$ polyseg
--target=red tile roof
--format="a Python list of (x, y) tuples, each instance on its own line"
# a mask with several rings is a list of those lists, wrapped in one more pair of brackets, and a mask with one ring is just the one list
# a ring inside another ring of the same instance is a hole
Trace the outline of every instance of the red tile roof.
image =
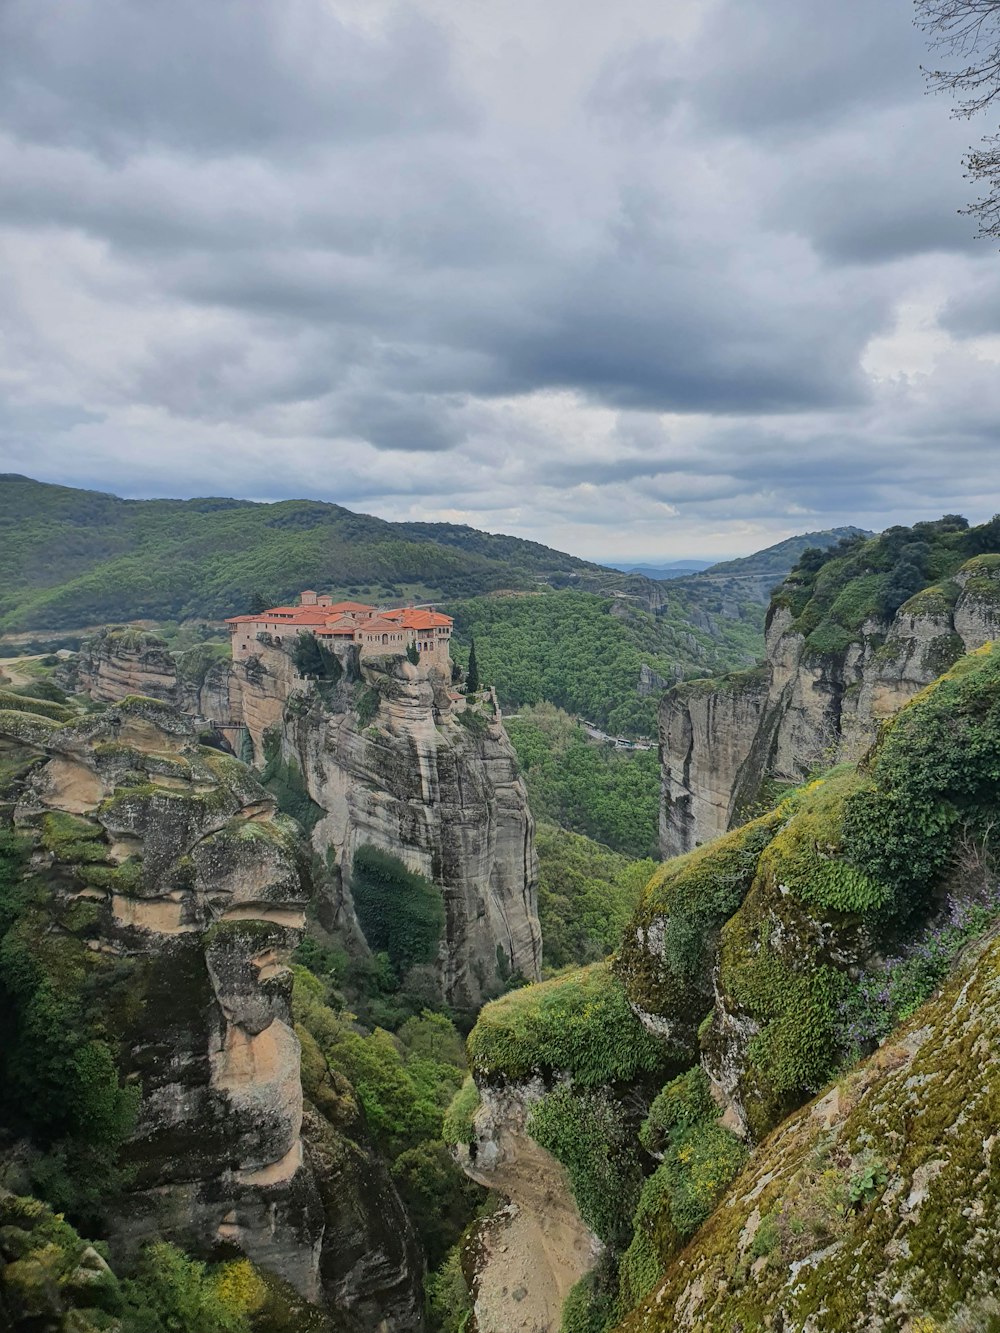
[(369, 621), (361, 622), (358, 628), (364, 632), (376, 632), (381, 633), (390, 631), (398, 633), (402, 627), (400, 622), (378, 617)]
[(450, 627), (453, 623), (452, 618), (439, 613), (423, 609), (404, 608), (396, 612), (390, 613), (394, 618), (399, 617), (401, 623), (406, 629), (424, 630), (436, 627)]
[[(329, 627), (336, 624), (338, 634), (346, 634), (348, 629), (363, 628), (386, 632), (402, 628), (417, 631), (422, 631), (453, 626), (453, 618), (431, 610), (406, 607), (380, 612), (375, 607), (357, 602), (344, 601), (326, 605), (278, 606), (256, 614), (249, 614), (229, 618), (226, 623), (231, 624), (276, 621), (292, 627)], [(357, 613), (364, 613), (364, 618), (353, 619)]]

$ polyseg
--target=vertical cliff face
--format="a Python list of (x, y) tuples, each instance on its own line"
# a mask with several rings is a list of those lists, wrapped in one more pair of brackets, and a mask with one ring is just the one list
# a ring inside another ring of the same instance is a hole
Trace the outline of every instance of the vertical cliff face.
[(810, 769), (861, 756), (873, 739), (878, 726), (961, 656), (1000, 634), (1000, 571), (988, 556), (971, 560), (947, 582), (914, 595), (890, 620), (870, 615), (858, 630), (826, 645), (798, 625), (792, 609), (779, 599), (772, 604), (767, 623), (765, 666), (755, 671), (677, 686), (663, 697), (659, 719), (663, 780), (660, 847), (665, 857), (682, 854), (732, 828), (759, 801), (765, 780), (799, 783)]
[(276, 814), (274, 801), (239, 761), (200, 746), (188, 721), (156, 700), (128, 698), (115, 708), (80, 722), (55, 722), (27, 711), (0, 714), (0, 743), (33, 749), (39, 757), (14, 807), (14, 823), (36, 842), (34, 866), (48, 888), (44, 910), (75, 969), (94, 970), (94, 983), (106, 986), (107, 1023), (118, 1047), (121, 1072), (141, 1092), (137, 1122), (124, 1150), (132, 1181), (112, 1209), (112, 1249), (125, 1255), (150, 1237), (165, 1237), (201, 1254), (241, 1251), (318, 1304), (399, 1333), (421, 1328), (417, 1247), (387, 1172), (367, 1146), (356, 1112), (335, 1124), (303, 1099), (299, 1042), (291, 1015), (291, 975), (285, 960), (299, 938), (310, 893), (308, 858), (293, 823)]
[[(242, 663), (234, 666), (234, 696), (256, 746), (263, 751), (267, 733), (301, 772), (306, 790), (323, 814), (313, 831), (313, 844), (339, 867), (348, 900), (354, 855), (366, 844), (389, 852), (442, 889), (447, 921), (439, 964), (444, 994), (457, 1007), (474, 1007), (500, 988), (505, 977), (518, 971), (531, 980), (540, 974), (541, 942), (536, 903), (537, 864), (533, 823), (512, 747), (491, 706), (463, 714), (456, 712), (441, 680), (396, 657), (364, 662), (362, 682), (324, 692), (293, 678), (290, 660), (280, 650), (264, 648), (249, 673)], [(363, 722), (358, 707), (369, 710)]]
[(204, 644), (175, 655), (160, 636), (129, 626), (105, 627), (84, 643), (74, 664), (77, 684), (98, 702), (113, 703), (133, 694), (169, 703), (188, 715), (208, 718), (223, 723), (230, 722), (228, 660), (216, 648)]
[(80, 680), (99, 700), (112, 701), (137, 690), (248, 733), (259, 766), (265, 763), (265, 747), (296, 767), (321, 817), (311, 835), (314, 848), (340, 869), (346, 916), (351, 915), (350, 878), (355, 851), (368, 844), (387, 851), (440, 887), (445, 901), (446, 923), (439, 969), (444, 995), (457, 1007), (476, 1007), (515, 972), (537, 980), (541, 961), (534, 826), (513, 750), (498, 716), (489, 704), (460, 713), (442, 677), (397, 657), (369, 659), (355, 669), (360, 679), (328, 688), (301, 678), (288, 652), (264, 642), (250, 659), (204, 672), (197, 687), (183, 680), (170, 653), (133, 630), (100, 635), (81, 657)]

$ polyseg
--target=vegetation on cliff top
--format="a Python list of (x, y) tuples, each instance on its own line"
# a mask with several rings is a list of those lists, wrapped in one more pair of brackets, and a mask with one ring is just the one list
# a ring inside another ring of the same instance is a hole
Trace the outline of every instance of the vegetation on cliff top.
[(468, 1041), (470, 1063), (477, 1078), (522, 1081), (536, 1074), (567, 1074), (582, 1088), (628, 1081), (659, 1071), (665, 1064), (665, 1047), (648, 1033), (630, 1009), (622, 987), (606, 963), (600, 963), (515, 991), (484, 1006)]
[(848, 538), (828, 550), (806, 550), (771, 604), (789, 608), (793, 617), (793, 628), (807, 637), (807, 646), (816, 653), (840, 653), (855, 639), (868, 618), (890, 619), (902, 605), (921, 595), (924, 610), (933, 609), (927, 598), (931, 587), (943, 611), (955, 598), (947, 583), (966, 562), (1000, 549), (1000, 516), (971, 529), (962, 517), (948, 514), (939, 520), (917, 523), (911, 527), (895, 526), (868, 540), (858, 537)]

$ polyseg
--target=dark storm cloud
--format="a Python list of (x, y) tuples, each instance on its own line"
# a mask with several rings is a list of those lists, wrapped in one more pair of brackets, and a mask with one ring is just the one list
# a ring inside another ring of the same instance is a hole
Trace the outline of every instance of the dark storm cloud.
[(72, 144), (118, 155), (145, 144), (210, 154), (260, 150), (270, 145), (290, 147), (448, 126), (464, 115), (450, 83), (447, 49), (435, 27), (407, 11), (375, 40), (340, 22), (332, 5), (302, 0), (98, 0), (6, 0), (0, 11), (0, 116), (13, 132), (35, 142)]
[(897, 101), (912, 102), (922, 91), (919, 68), (926, 51), (913, 26), (911, 0), (840, 0), (835, 4), (814, 3), (810, 0), (768, 0), (768, 4), (727, 3), (715, 6), (702, 31), (686, 83), (686, 95), (707, 126), (750, 138), (766, 132), (801, 140), (846, 116), (867, 115)]
[(966, 128), (949, 122), (945, 105), (924, 98), (909, 0), (774, 0), (752, 7), (734, 0), (621, 0), (619, 7), (569, 0), (480, 8), (434, 0), (9, 0), (0, 7), (0, 331), (0, 390), (12, 405), (0, 428), (3, 466), (125, 490), (328, 496), (385, 512), (464, 516), (566, 544), (608, 549), (586, 533), (630, 524), (656, 541), (664, 523), (696, 545), (706, 524), (811, 527), (963, 494), (951, 463), (973, 472), (991, 448), (987, 424), (1000, 407), (984, 337), (1000, 331), (1000, 287), (959, 208)]

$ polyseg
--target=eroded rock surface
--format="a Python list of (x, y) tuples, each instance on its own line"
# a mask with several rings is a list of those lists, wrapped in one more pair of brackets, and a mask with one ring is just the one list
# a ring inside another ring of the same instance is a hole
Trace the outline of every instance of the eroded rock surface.
[(1000, 569), (978, 567), (974, 561), (955, 575), (949, 601), (917, 595), (890, 620), (868, 619), (853, 642), (835, 652), (816, 652), (794, 627), (791, 612), (778, 601), (771, 606), (766, 631), (766, 664), (760, 669), (677, 686), (664, 696), (659, 715), (663, 784), (660, 830), (662, 856), (680, 855), (732, 828), (757, 804), (765, 781), (800, 782), (810, 769), (860, 757), (871, 743), (880, 724), (963, 655), (1000, 635)]
[(405, 1331), (422, 1328), (417, 1247), (386, 1169), (367, 1147), (361, 1123), (336, 1127), (304, 1102), (299, 1041), (292, 1024), (289, 952), (299, 940), (310, 895), (309, 858), (296, 825), (277, 814), (274, 801), (241, 762), (199, 744), (190, 724), (173, 709), (152, 699), (127, 698), (115, 708), (73, 724), (54, 724), (29, 713), (0, 713), (0, 743), (35, 747), (40, 759), (26, 779), (13, 813), (15, 824), (37, 840), (34, 864), (56, 899), (88, 908), (87, 944), (120, 973), (108, 1019), (119, 1047), (121, 1072), (141, 1088), (138, 1122), (124, 1152), (133, 1180), (112, 1218), (113, 1251), (122, 1256), (154, 1236), (172, 1239), (197, 1253), (240, 1251), (285, 1279), (311, 1301), (370, 1319), (363, 1327)]
[[(85, 656), (80, 678), (102, 701), (138, 689), (224, 724), (226, 737), (239, 746), (238, 728), (244, 727), (258, 766), (275, 752), (301, 775), (304, 792), (319, 808), (312, 846), (340, 871), (344, 898), (336, 905), (339, 923), (355, 930), (350, 895), (350, 872), (356, 850), (366, 843), (388, 852), (442, 888), (447, 917), (438, 973), (444, 995), (456, 1006), (471, 1009), (496, 992), (513, 972), (536, 980), (541, 960), (534, 825), (513, 750), (499, 718), (487, 704), (468, 723), (439, 674), (396, 657), (369, 660), (354, 669), (359, 679), (330, 688), (302, 679), (287, 651), (264, 641), (253, 657), (226, 667), (224, 690), (217, 670), (210, 671), (195, 694), (178, 676), (169, 677), (170, 654), (122, 630), (98, 639)], [(364, 695), (377, 708), (362, 722), (357, 709)]]
[(851, 1075), (782, 1124), (758, 1150), (717, 1209), (639, 1309), (622, 1324), (623, 1333), (655, 1333), (713, 1328), (780, 1328), (794, 1333), (853, 1328), (868, 1333), (949, 1327), (988, 1328), (997, 1308), (994, 1256), (1000, 1235), (1000, 1204), (995, 1188), (996, 1110), (1000, 1093), (1000, 945), (995, 938), (978, 948), (944, 990)]
[(480, 1231), (474, 1289), (474, 1309), (478, 1333), (559, 1333), (562, 1306), (571, 1287), (592, 1268), (605, 1248), (579, 1216), (565, 1168), (528, 1136), (525, 1126), (532, 1105), (545, 1093), (542, 1079), (501, 1089), (483, 1087), (471, 1145), (457, 1149), (462, 1167), (473, 1179), (504, 1196), (507, 1202)]

